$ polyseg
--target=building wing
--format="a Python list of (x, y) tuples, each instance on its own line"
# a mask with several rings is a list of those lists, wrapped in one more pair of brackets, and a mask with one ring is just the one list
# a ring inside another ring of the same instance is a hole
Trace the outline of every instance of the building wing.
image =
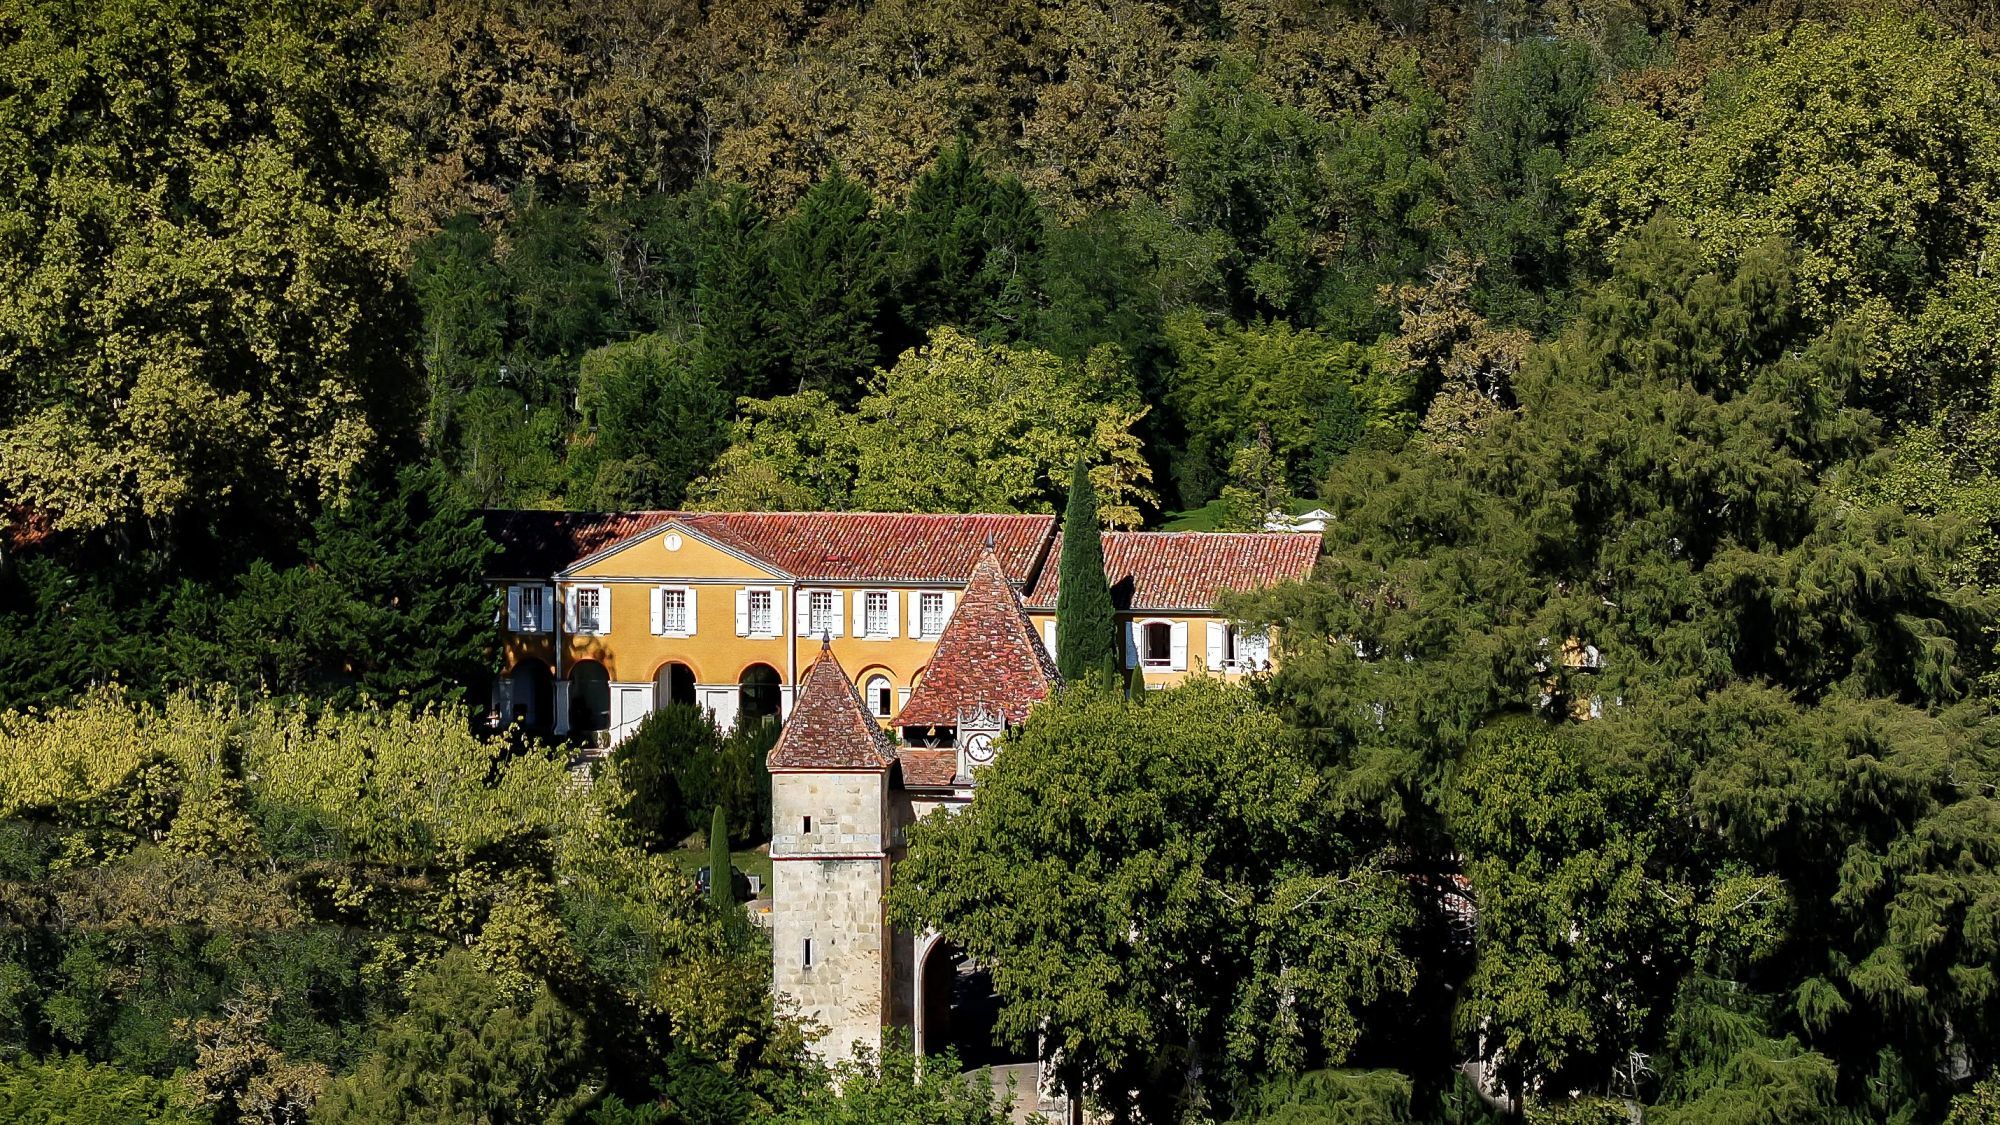
[[(1321, 548), (1319, 536), (1273, 533), (1152, 532), (1113, 532), (1102, 535), (1106, 574), (1117, 610), (1124, 612), (1212, 611), (1219, 594), (1260, 589), (1310, 576)], [(1054, 610), (1059, 594), (1059, 567), (1052, 562), (1041, 569), (1025, 598), (1025, 605), (1039, 613)], [(1061, 538), (1058, 534), (1050, 551), (1051, 561), (1060, 557)]]

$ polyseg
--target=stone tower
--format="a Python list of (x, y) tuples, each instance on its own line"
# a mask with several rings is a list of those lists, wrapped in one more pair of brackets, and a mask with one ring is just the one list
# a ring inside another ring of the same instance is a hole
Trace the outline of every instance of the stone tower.
[(990, 548), (975, 565), (938, 641), (927, 669), (895, 720), (904, 741), (894, 746), (869, 714), (853, 683), (826, 646), (804, 677), (791, 715), (769, 759), (773, 790), (772, 887), (773, 977), (775, 990), (828, 1029), (813, 1049), (829, 1062), (849, 1057), (856, 1040), (879, 1047), (885, 1026), (911, 1030), (920, 1049), (930, 1031), (927, 1013), (949, 1005), (957, 964), (932, 955), (939, 935), (898, 932), (887, 925), (884, 898), (901, 851), (900, 829), (934, 810), (962, 807), (974, 798), (977, 772), (994, 756), (1005, 733), (1059, 685), (1060, 678), (1018, 596)]
[(838, 661), (826, 646), (803, 678), (791, 716), (767, 760), (772, 777), (773, 837), (772, 918), (774, 987), (828, 1030), (817, 1050), (830, 1061), (848, 1057), (856, 1040), (878, 1049), (889, 1013), (894, 955), (883, 902), (889, 882), (893, 833), (891, 795), (892, 748)]

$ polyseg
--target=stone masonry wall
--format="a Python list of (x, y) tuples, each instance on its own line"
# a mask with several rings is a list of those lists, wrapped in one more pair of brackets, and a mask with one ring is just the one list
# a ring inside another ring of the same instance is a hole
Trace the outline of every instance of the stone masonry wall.
[[(815, 1049), (829, 1061), (849, 1057), (856, 1039), (878, 1048), (883, 1026), (892, 1016), (884, 1007), (890, 996), (891, 940), (882, 905), (888, 881), (886, 774), (870, 772), (830, 773), (778, 773), (773, 775), (773, 964), (775, 990), (797, 1003), (799, 1011), (828, 1029)], [(811, 964), (806, 959), (806, 942), (811, 941)]]

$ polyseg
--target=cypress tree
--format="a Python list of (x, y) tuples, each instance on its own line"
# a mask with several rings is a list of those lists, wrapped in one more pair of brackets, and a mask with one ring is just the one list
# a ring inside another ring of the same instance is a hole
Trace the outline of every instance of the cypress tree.
[(716, 806), (712, 814), (709, 845), (710, 855), (710, 894), (712, 903), (720, 911), (727, 911), (734, 907), (733, 876), (725, 813), (722, 807)]
[(1118, 642), (1114, 609), (1105, 571), (1096, 493), (1088, 478), (1085, 460), (1080, 457), (1075, 466), (1064, 518), (1059, 570), (1056, 642), (1058, 668), (1065, 680), (1075, 683), (1094, 676), (1110, 681), (1116, 678)]

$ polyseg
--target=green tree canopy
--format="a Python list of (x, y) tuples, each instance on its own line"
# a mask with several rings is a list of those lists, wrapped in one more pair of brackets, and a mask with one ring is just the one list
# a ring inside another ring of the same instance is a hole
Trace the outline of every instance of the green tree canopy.
[(933, 925), (991, 973), (1001, 1004), (996, 1033), (1040, 1050), (1066, 1082), (1159, 1121), (1273, 1069), (1343, 1062), (1355, 1046), (1364, 1009), (1410, 991), (1416, 970), (1401, 941), (1415, 914), (1405, 881), (1351, 850), (1321, 783), (1291, 735), (1241, 689), (1201, 679), (1133, 705), (1120, 692), (1077, 684), (1034, 713), (981, 775), (979, 798), (960, 813), (929, 816), (910, 830), (910, 852), (890, 893), (891, 915), (907, 926)]
[[(1809, 317), (1792, 254), (1768, 242), (1712, 267), (1676, 226), (1660, 223), (1633, 240), (1569, 328), (1530, 358), (1515, 387), (1518, 403), (1451, 450), (1419, 446), (1351, 459), (1331, 481), (1328, 556), (1318, 581), (1277, 598), (1285, 654), (1273, 695), (1294, 723), (1314, 731), (1331, 783), (1418, 852), (1463, 865), (1479, 910), (1478, 959), (1457, 1019), (1518, 1091), (1557, 1087), (1644, 1098), (1658, 1093), (1630, 1059), (1657, 1054), (1669, 1028), (1749, 1022), (1742, 1050), (1708, 1056), (1709, 1074), (1815, 1051), (1839, 1075), (1839, 1101), (1885, 1113), (1937, 1110), (1949, 1085), (1930, 1066), (1949, 1035), (1978, 1055), (1993, 1032), (1980, 999), (1998, 953), (1977, 913), (1999, 856), (1947, 844), (1987, 818), (1983, 709), (1958, 705), (1983, 669), (1988, 610), (1952, 576), (1950, 529), (1837, 499), (1837, 481), (1865, 465), (1881, 430), (1862, 402), (1859, 333)], [(1683, 990), (1703, 977), (1736, 982), (1726, 1021)]]
[(1150, 474), (1132, 430), (1145, 411), (1134, 404), (1130, 378), (1110, 349), (1100, 349), (1081, 365), (1041, 350), (980, 343), (956, 329), (943, 328), (878, 375), (852, 415), (816, 392), (744, 405), (745, 419), (713, 472), (693, 489), (698, 505), (714, 508), (796, 507), (890, 511), (1046, 511), (1062, 493), (1062, 474), (1081, 457), (1089, 459), (1107, 523), (1127, 527), (1139, 522), (1139, 505), (1151, 503)]
[(0, 18), (0, 163), (10, 169), (0, 190), (0, 289), (9, 294), (0, 325), (0, 503), (28, 506), (66, 529), (144, 528), (231, 510), (239, 519), (301, 521), (323, 500), (343, 497), (362, 462), (411, 440), (420, 396), (404, 351), (410, 336), (387, 209), (376, 17), (363, 5), (331, 0), (273, 10), (255, 3), (20, 4)]
[(1867, 340), (1870, 401), (1888, 412), (1923, 421), (1952, 393), (1983, 392), (1990, 364), (1966, 364), (1971, 323), (1993, 324), (1995, 302), (1976, 278), (2000, 183), (2000, 119), (1995, 66), (1968, 41), (1927, 20), (1888, 15), (1838, 27), (1812, 23), (1753, 42), (1739, 64), (1719, 67), (1697, 96), (1653, 109), (1642, 102), (1614, 105), (1566, 182), (1582, 199), (1579, 220), (1568, 236), (1575, 248), (1615, 250), (1662, 209), (1685, 220), (1711, 263), (1733, 258), (1776, 236), (1796, 250), (1799, 312), (1821, 327), (1848, 317)]

